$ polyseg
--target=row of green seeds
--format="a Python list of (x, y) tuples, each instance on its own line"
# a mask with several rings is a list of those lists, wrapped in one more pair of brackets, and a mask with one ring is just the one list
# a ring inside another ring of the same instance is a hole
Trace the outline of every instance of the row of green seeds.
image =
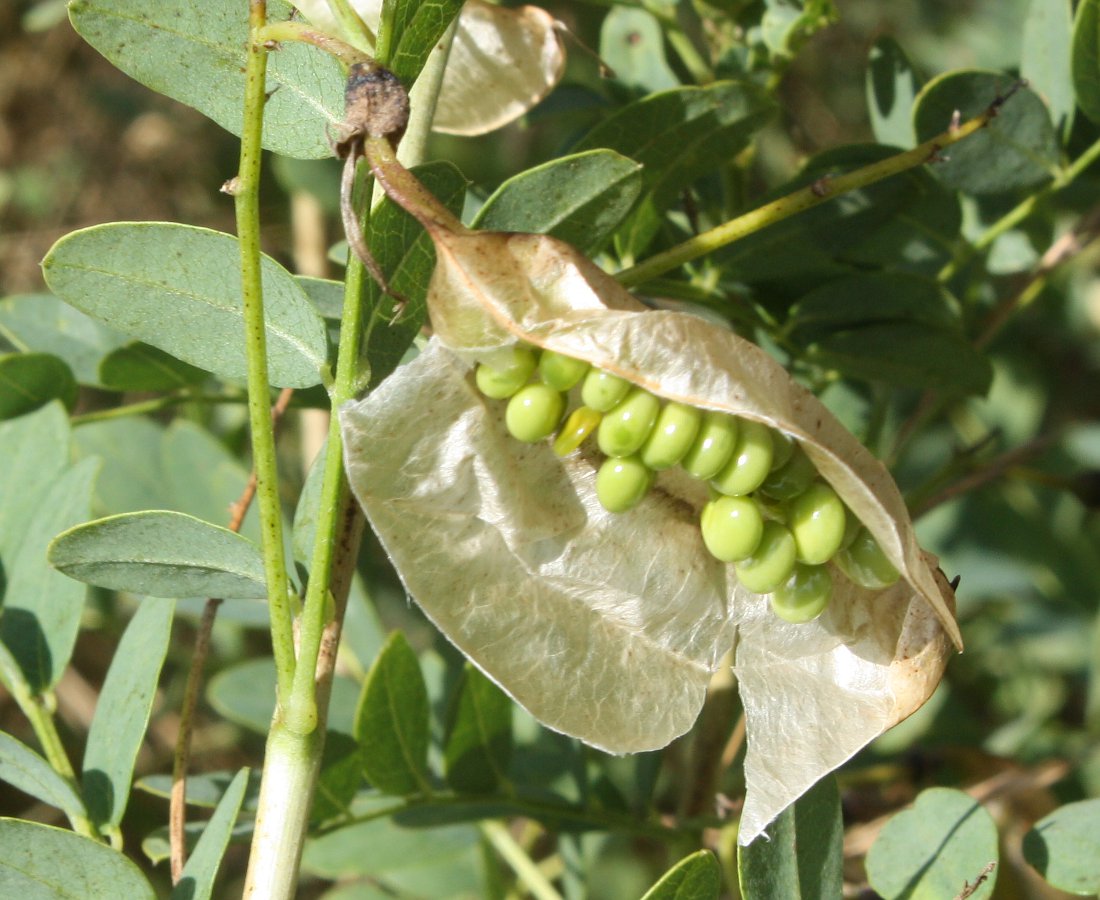
[[(768, 595), (774, 611), (789, 622), (806, 622), (823, 612), (832, 594), (832, 577), (825, 564), (833, 560), (853, 582), (873, 590), (892, 584), (899, 576), (871, 535), (846, 508), (833, 489), (819, 477), (812, 463), (794, 440), (758, 422), (661, 399), (631, 382), (569, 356), (519, 345), (503, 359), (479, 365), (474, 376), (479, 390), (491, 399), (508, 400), (504, 421), (511, 435), (524, 442), (538, 442), (556, 433), (552, 449), (562, 457), (574, 451), (593, 433), (605, 458), (596, 475), (596, 495), (610, 512), (628, 511), (646, 495), (659, 471), (678, 465), (692, 477), (710, 482), (711, 497), (701, 514), (701, 537), (712, 556), (734, 565), (741, 585), (756, 593)], [(582, 405), (566, 416), (567, 393), (579, 385)]]

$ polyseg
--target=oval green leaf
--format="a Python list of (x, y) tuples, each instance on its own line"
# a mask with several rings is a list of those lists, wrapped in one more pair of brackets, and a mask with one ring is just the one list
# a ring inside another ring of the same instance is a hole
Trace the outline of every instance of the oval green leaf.
[(29, 519), (23, 523), (24, 535), (17, 554), (7, 573), (8, 581), (0, 624), (0, 638), (16, 660), (33, 692), (46, 691), (58, 681), (68, 664), (79, 629), (86, 592), (85, 587), (66, 578), (47, 565), (47, 548), (56, 534), (87, 518), (90, 513), (92, 488), (99, 466), (98, 459), (86, 459), (71, 468), (53, 482), (48, 491), (40, 495), (40, 504)]
[(490, 196), (476, 217), (472, 227), (501, 231), (518, 231), (551, 234), (574, 245), (590, 256), (599, 250), (632, 208), (642, 189), (642, 165), (613, 151), (600, 149), (584, 152), (560, 158), (525, 171), (507, 180)]
[[(1061, 134), (1069, 134), (1075, 106), (1073, 61), (1073, 15), (1070, 0), (1033, 0), (1029, 3), (1027, 16), (1024, 21), (1020, 65), (1021, 74), (1049, 106), (1052, 119)], [(1093, 78), (1098, 77), (1094, 59)], [(1090, 4), (1082, 3), (1081, 8)]]
[(237, 774), (221, 798), (211, 818), (207, 821), (199, 839), (170, 895), (171, 900), (209, 900), (213, 895), (214, 883), (249, 783), (249, 769), (243, 768)]
[(77, 394), (77, 383), (69, 366), (58, 357), (43, 353), (16, 353), (0, 355), (0, 419), (14, 418), (37, 409), (54, 399), (60, 400), (68, 410), (75, 405)]
[[(1059, 163), (1059, 144), (1046, 106), (1036, 94), (1021, 86), (1001, 107), (997, 116), (985, 128), (951, 147), (930, 169), (946, 184), (964, 192), (981, 195), (1032, 189), (1051, 179)], [(957, 114), (964, 120), (981, 113), (1015, 86), (1012, 77), (1001, 73), (973, 70), (947, 72), (932, 81), (921, 91), (914, 108), (914, 122), (918, 141), (929, 140), (949, 126)]]
[(1078, 104), (1089, 119), (1094, 122), (1100, 122), (1100, 0), (1081, 0), (1077, 8), (1073, 28), (1071, 65), (1073, 86)]
[[(240, 273), (240, 249), (236, 237), (206, 229), (168, 223), (112, 223), (72, 232), (56, 243), (43, 261), (44, 276), (54, 292), (68, 303), (116, 329), (155, 346), (181, 360), (225, 378), (243, 381), (247, 375)], [(327, 355), (327, 337), (323, 323), (295, 278), (266, 255), (261, 260), (270, 383), (280, 387), (306, 388), (319, 384)]]
[(0, 421), (0, 470), (5, 474), (0, 480), (0, 558), (9, 568), (27, 532), (27, 521), (42, 504), (42, 496), (68, 466), (70, 454), (70, 429), (68, 417), (60, 404), (54, 402), (28, 415), (7, 421)]
[(371, 668), (364, 683), (355, 719), (354, 733), (362, 748), (364, 772), (373, 786), (386, 793), (404, 796), (428, 791), (427, 756), (429, 740), (429, 705), (427, 691), (416, 655), (401, 632), (393, 632)]
[(65, 361), (80, 384), (99, 385), (98, 368), (102, 357), (125, 342), (126, 338), (101, 324), (52, 295), (43, 293), (11, 296), (0, 302), (0, 337), (6, 338), (17, 350), (49, 353)]
[[(275, 671), (273, 659), (253, 659), (224, 669), (211, 679), (207, 691), (207, 700), (218, 713), (228, 720), (264, 736), (270, 729), (275, 706)], [(350, 678), (338, 676), (333, 681), (332, 696), (329, 709), (329, 724), (336, 730), (351, 733), (359, 690), (358, 684)]]
[(808, 347), (807, 358), (821, 366), (834, 369), (847, 377), (920, 388), (936, 389), (955, 394), (985, 394), (992, 380), (992, 369), (988, 360), (974, 349), (970, 342), (956, 332), (909, 322), (876, 324), (833, 332)]
[(10, 735), (0, 732), (0, 780), (42, 802), (62, 810), (71, 821), (88, 816), (83, 802), (72, 786), (57, 773), (43, 757)]
[(1064, 805), (1042, 819), (1023, 838), (1023, 853), (1028, 862), (1054, 887), (1079, 895), (1092, 895), (1100, 893), (1100, 799), (1091, 799)]
[(128, 900), (155, 900), (156, 894), (136, 865), (121, 853), (99, 842), (59, 828), (6, 818), (0, 820), (0, 895), (27, 900), (86, 900), (98, 897), (124, 897)]
[[(867, 874), (872, 887), (887, 900), (904, 897), (916, 900), (958, 896), (970, 884), (977, 880), (988, 863), (999, 861), (997, 828), (990, 816), (978, 802), (963, 792), (945, 788), (931, 788), (919, 794), (913, 808), (897, 814), (886, 824), (868, 853), (866, 861)], [(992, 896), (996, 877), (991, 877), (969, 896), (977, 900)]]
[(97, 702), (84, 753), (81, 782), (90, 813), (96, 824), (118, 826), (127, 806), (136, 758), (145, 737), (160, 674), (168, 647), (174, 611), (172, 603), (146, 602), (140, 606), (130, 621), (117, 647)]
[(686, 857), (665, 873), (657, 883), (643, 896), (642, 900), (718, 900), (721, 894), (721, 870), (717, 860), (710, 850), (701, 850)]
[[(242, 134), (246, 65), (249, 40), (247, 9), (215, 0), (163, 0), (152, 5), (141, 0), (74, 0), (68, 7), (74, 30), (119, 69), (153, 90), (193, 107), (235, 135)], [(308, 45), (289, 41), (277, 52), (269, 53), (263, 138), (265, 148), (289, 157), (322, 158), (332, 155), (327, 132), (343, 119), (344, 78), (334, 57)], [(269, 0), (268, 17), (273, 21), (290, 19), (292, 8), (279, 0)]]
[(507, 781), (513, 746), (512, 723), (512, 702), (499, 687), (474, 666), (467, 664), (451, 718), (444, 748), (447, 781), (455, 790), (473, 793), (490, 793)]
[(208, 377), (208, 373), (177, 358), (154, 346), (141, 342), (132, 342), (108, 353), (100, 363), (98, 371), (100, 384), (109, 389), (121, 391), (170, 391), (198, 384)]
[(253, 599), (267, 597), (263, 563), (258, 547), (236, 533), (193, 517), (171, 511), (149, 511), (108, 517), (76, 526), (58, 535), (49, 547), (49, 562), (71, 578), (101, 587), (155, 597), (176, 598), (202, 596), (229, 599)]
[(869, 54), (866, 87), (869, 115), (874, 134), (879, 143), (905, 148), (914, 146), (914, 135), (912, 121), (912, 107), (922, 83), (901, 47), (893, 38), (883, 37), (876, 41)]
[(768, 832), (738, 849), (738, 872), (742, 894), (753, 900), (829, 900), (843, 895), (843, 826), (838, 788), (834, 777), (829, 774), (784, 811), (768, 828)]

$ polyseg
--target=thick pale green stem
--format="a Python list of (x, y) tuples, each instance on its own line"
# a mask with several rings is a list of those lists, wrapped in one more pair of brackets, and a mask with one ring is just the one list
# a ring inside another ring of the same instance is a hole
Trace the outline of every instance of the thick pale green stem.
[[(271, 402), (267, 363), (266, 340), (260, 259), (259, 181), (261, 172), (263, 108), (265, 102), (267, 52), (260, 42), (250, 39), (246, 72), (246, 100), (239, 172), (234, 187), (236, 215), (240, 247), (246, 347), (248, 363), (248, 404), (254, 468), (257, 480), (257, 497), (261, 527), (261, 548), (264, 556), (273, 649), (278, 681), (278, 695), (284, 702), (290, 691), (294, 668), (293, 631), (284, 553), (273, 424), (270, 413)], [(249, 10), (250, 34), (254, 35), (266, 24), (265, 0), (251, 0)]]
[(323, 749), (323, 731), (317, 730), (310, 734), (299, 734), (274, 726), (266, 745), (263, 774), (247, 881), (243, 896), (252, 900), (292, 900), (296, 893), (300, 860), (307, 832), (308, 816)]
[(981, 115), (948, 130), (913, 149), (840, 176), (820, 179), (809, 186), (749, 212), (701, 234), (616, 275), (619, 282), (629, 287), (643, 284), (688, 262), (706, 255), (777, 222), (826, 202), (840, 195), (869, 185), (912, 168), (936, 161), (943, 149), (984, 128), (995, 116), (1003, 99)]

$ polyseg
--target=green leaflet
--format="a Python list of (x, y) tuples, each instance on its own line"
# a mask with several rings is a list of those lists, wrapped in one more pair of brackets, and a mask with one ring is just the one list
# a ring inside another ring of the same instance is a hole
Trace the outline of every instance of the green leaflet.
[[(237, 136), (241, 135), (248, 36), (247, 7), (215, 0), (164, 0), (151, 4), (141, 0), (75, 0), (68, 8), (74, 29), (118, 68), (151, 89), (193, 107)], [(343, 119), (344, 78), (334, 57), (303, 43), (289, 43), (269, 56), (267, 74), (268, 101), (264, 110), (264, 148), (297, 158), (322, 158), (332, 155), (327, 132)], [(271, 21), (290, 19), (291, 8), (280, 0), (269, 0), (267, 13)]]

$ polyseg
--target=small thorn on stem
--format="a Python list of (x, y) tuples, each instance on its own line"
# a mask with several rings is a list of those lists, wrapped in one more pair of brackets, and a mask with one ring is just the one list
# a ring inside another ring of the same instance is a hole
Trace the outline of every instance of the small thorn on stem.
[(955, 109), (952, 114), (949, 126), (949, 132), (953, 134), (957, 133), (961, 124), (961, 112), (959, 109)]

